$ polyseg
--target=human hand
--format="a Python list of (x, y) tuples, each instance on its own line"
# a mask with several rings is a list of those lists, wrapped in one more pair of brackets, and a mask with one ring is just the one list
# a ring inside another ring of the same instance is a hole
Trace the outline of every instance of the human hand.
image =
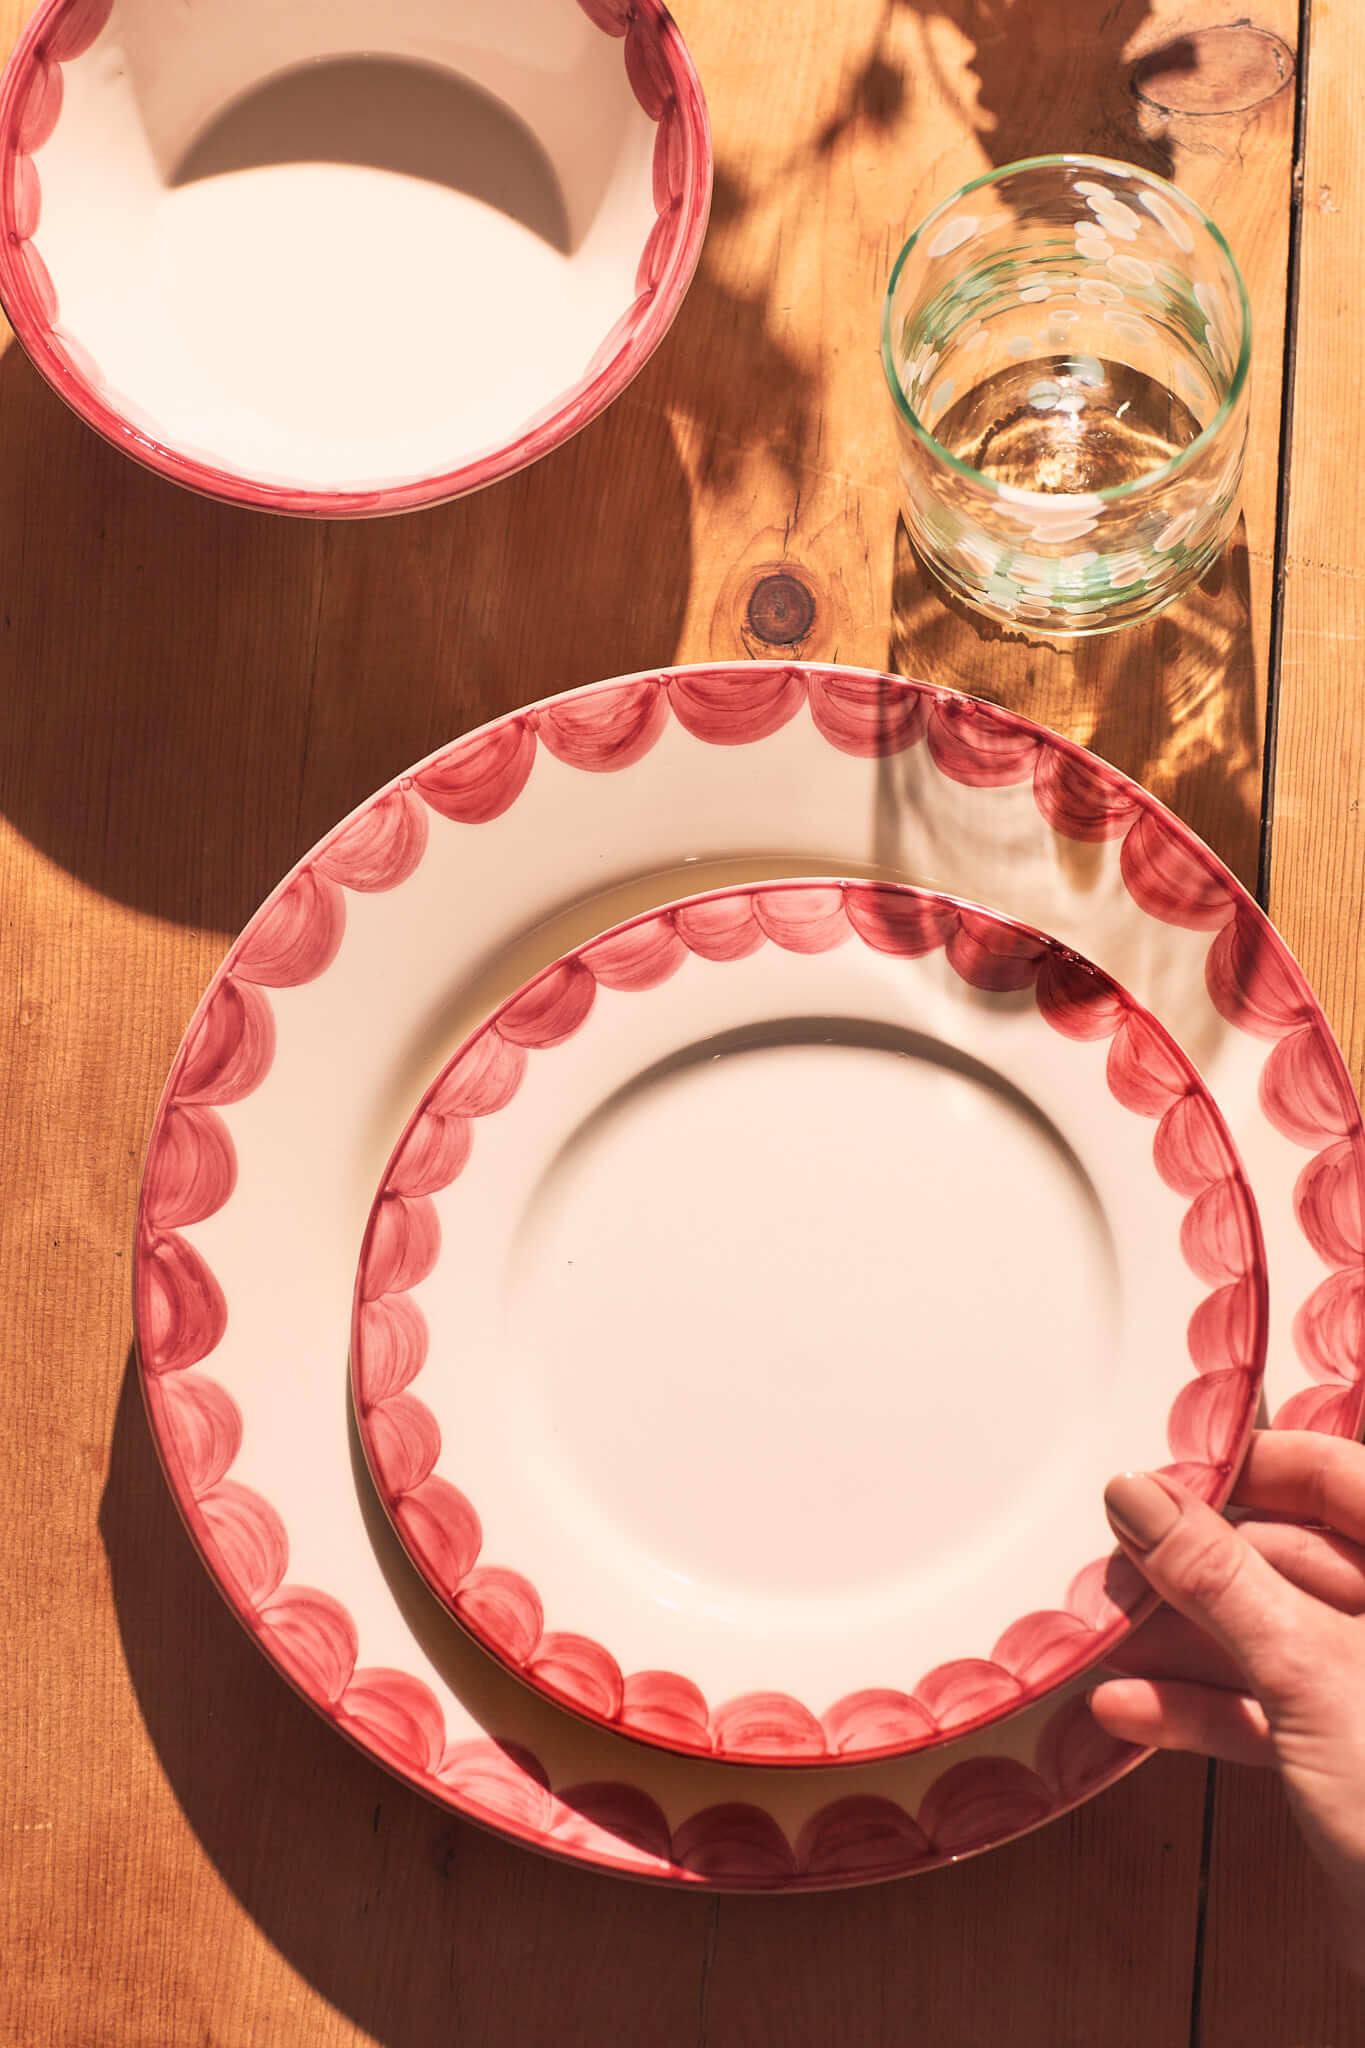
[(1278, 1768), (1298, 1823), (1333, 1892), (1343, 1959), (1365, 1977), (1365, 1446), (1308, 1432), (1257, 1432), (1234, 1493), (1234, 1504), (1252, 1514), (1233, 1526), (1172, 1481), (1131, 1473), (1111, 1481), (1105, 1496), (1111, 1523), (1125, 1551), (1167, 1603), (1110, 1661), (1124, 1675), (1098, 1685), (1090, 1704), (1099, 1724), (1122, 1740)]

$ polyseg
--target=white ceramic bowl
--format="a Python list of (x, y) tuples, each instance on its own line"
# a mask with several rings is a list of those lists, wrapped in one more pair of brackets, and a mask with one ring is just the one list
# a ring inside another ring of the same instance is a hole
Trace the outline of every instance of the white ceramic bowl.
[(25, 349), (62, 398), (117, 446), (160, 473), (212, 496), (260, 508), (325, 517), (390, 512), (443, 501), (514, 471), (565, 440), (619, 394), (668, 329), (696, 266), (709, 202), (712, 163), (704, 102), (688, 53), (661, 0), (203, 0), (45, 0), (29, 23), (0, 85), (0, 298)]

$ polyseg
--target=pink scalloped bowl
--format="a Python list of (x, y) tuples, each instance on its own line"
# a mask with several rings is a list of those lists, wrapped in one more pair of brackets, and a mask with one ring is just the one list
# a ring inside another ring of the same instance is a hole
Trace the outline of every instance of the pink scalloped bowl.
[(696, 895), (613, 928), (531, 978), (464, 1043), (423, 1096), (388, 1163), (360, 1250), (352, 1324), (352, 1387), (360, 1436), (381, 1501), (428, 1586), (482, 1645), (532, 1686), (603, 1726), (673, 1751), (791, 1766), (849, 1765), (953, 1742), (1042, 1698), (1109, 1654), (1153, 1603), (1144, 1581), (1113, 1547), (1100, 1498), (1112, 1470), (1161, 1468), (1221, 1507), (1246, 1449), (1264, 1369), (1268, 1285), (1256, 1209), (1225, 1123), (1194, 1068), (1150, 1013), (1092, 964), (1035, 929), (944, 894), (873, 881), (782, 881)]
[(281, 0), (44, 0), (25, 29), (0, 84), (0, 300), (25, 350), (59, 395), (114, 446), (166, 477), (215, 498), (276, 512), (325, 517), (381, 515), (446, 501), (508, 475), (559, 446), (615, 399), (657, 346), (678, 310), (699, 259), (713, 168), (704, 99), (685, 45), (661, 0), (342, 0), (323, 9)]

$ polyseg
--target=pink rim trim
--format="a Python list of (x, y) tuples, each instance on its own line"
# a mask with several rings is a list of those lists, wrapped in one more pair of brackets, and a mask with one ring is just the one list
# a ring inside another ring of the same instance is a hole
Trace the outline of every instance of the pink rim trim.
[[(370, 823), (378, 805), (415, 825), (424, 797), (453, 788), (488, 818), (509, 807), (527, 780), (536, 743), (565, 722), (595, 737), (608, 766), (617, 732), (632, 760), (647, 707), (663, 698), (655, 739), (677, 706), (709, 704), (699, 737), (732, 745), (784, 688), (794, 717), (803, 700), (827, 742), (868, 760), (900, 753), (927, 739), (944, 771), (966, 785), (997, 785), (1001, 767), (989, 736), (1016, 742), (1016, 772), (1055, 831), (1077, 840), (1122, 839), (1124, 881), (1137, 903), (1165, 921), (1218, 931), (1205, 968), (1210, 997), (1227, 1022), (1277, 1043), (1294, 1036), (1314, 1084), (1290, 1098), (1290, 1068), (1278, 1068), (1273, 1101), (1311, 1155), (1300, 1178), (1299, 1223), (1330, 1270), (1299, 1307), (1295, 1339), (1308, 1386), (1280, 1406), (1274, 1425), (1356, 1436), (1365, 1397), (1365, 1136), (1345, 1062), (1301, 969), (1253, 899), (1192, 831), (1119, 771), (1022, 717), (924, 684), (872, 672), (743, 664), (619, 678), (524, 709), (455, 742), (368, 800), (293, 869), (248, 925), (204, 995), (171, 1069), (147, 1150), (135, 1239), (134, 1312), (142, 1384), (154, 1438), (189, 1534), (240, 1622), (299, 1693), (364, 1751), (443, 1805), (541, 1852), (648, 1880), (740, 1890), (816, 1889), (889, 1879), (1001, 1843), (1074, 1807), (1133, 1767), (1144, 1753), (1102, 1734), (1079, 1696), (1064, 1702), (1044, 1727), (1033, 1770), (1012, 1758), (976, 1756), (945, 1771), (913, 1815), (893, 1799), (851, 1796), (822, 1807), (791, 1842), (766, 1810), (740, 1801), (706, 1807), (673, 1825), (637, 1785), (551, 1785), (544, 1767), (522, 1747), (483, 1736), (448, 1742), (439, 1701), (412, 1673), (358, 1666), (358, 1634), (348, 1611), (325, 1591), (287, 1583), (288, 1535), (270, 1503), (230, 1478), (242, 1427), (232, 1398), (198, 1369), (223, 1336), (228, 1308), (212, 1272), (162, 1212), (162, 1160), (170, 1114), (181, 1102), (228, 1103), (261, 1085), (274, 1055), (270, 1000), (244, 962), (263, 930), (308, 922), (301, 892), (326, 858), (344, 922), (344, 887), (380, 888), (401, 879), (402, 859), (376, 864)], [(355, 880), (336, 883), (358, 844), (366, 850)]]
[[(959, 1659), (926, 1673), (910, 1693), (868, 1686), (818, 1712), (783, 1692), (753, 1692), (712, 1706), (693, 1680), (664, 1669), (625, 1674), (605, 1646), (581, 1634), (547, 1629), (539, 1593), (520, 1573), (482, 1563), (478, 1508), (434, 1468), (443, 1446), (438, 1419), (413, 1391), (429, 1355), (426, 1324), (410, 1293), (437, 1265), (442, 1232), (431, 1197), (463, 1174), (472, 1154), (475, 1120), (493, 1115), (517, 1094), (530, 1052), (560, 1046), (587, 1022), (599, 986), (638, 993), (659, 987), (693, 951), (712, 961), (742, 958), (770, 943), (797, 953), (823, 952), (855, 938), (874, 951), (918, 957), (941, 948), (960, 979), (980, 990), (1033, 992), (1040, 1015), (1063, 1038), (1109, 1041), (1107, 1085), (1124, 1108), (1157, 1122), (1152, 1157), (1160, 1178), (1189, 1202), (1179, 1241), (1186, 1263), (1211, 1290), (1192, 1316), (1188, 1338), (1193, 1373), (1169, 1411), (1167, 1470), (1214, 1506), (1226, 1499), (1252, 1427), (1265, 1356), (1268, 1285), (1256, 1212), (1225, 1123), (1191, 1065), (1161, 1026), (1100, 970), (1034, 929), (935, 892), (882, 883), (793, 881), (721, 890), (630, 920), (549, 966), (511, 997), (460, 1048), (424, 1096), (395, 1147), (371, 1211), (357, 1273), (352, 1326), (352, 1383), (358, 1426), (376, 1488), (412, 1561), (454, 1617), (515, 1675), (587, 1719), (656, 1746), (726, 1761), (802, 1766), (863, 1762), (950, 1742), (1030, 1704), (1109, 1654), (1153, 1603), (1145, 1583), (1113, 1551), (1077, 1572), (1059, 1608), (1020, 1616), (984, 1658)], [(168, 1192), (220, 1172), (218, 1152), (187, 1138), (167, 1145)]]
[(202, 455), (167, 445), (112, 392), (86, 350), (61, 328), (58, 295), (34, 240), (41, 214), (41, 186), (34, 155), (55, 130), (62, 104), (62, 65), (84, 54), (104, 31), (114, 0), (44, 0), (22, 33), (0, 83), (0, 302), (29, 358), (72, 410), (123, 453), (169, 479), (218, 500), (285, 514), (334, 518), (387, 514), (445, 502), (512, 474), (570, 439), (619, 395), (648, 360), (677, 314), (700, 255), (711, 198), (712, 156), (706, 106), (692, 60), (663, 0), (578, 0), (587, 19), (605, 33), (624, 40), (624, 62), (635, 98), (658, 129), (653, 160), (655, 222), (636, 269), (635, 298), (602, 343), (579, 384), (561, 394), (525, 425), (515, 440), (440, 474), (349, 490), (322, 490), (239, 475)]

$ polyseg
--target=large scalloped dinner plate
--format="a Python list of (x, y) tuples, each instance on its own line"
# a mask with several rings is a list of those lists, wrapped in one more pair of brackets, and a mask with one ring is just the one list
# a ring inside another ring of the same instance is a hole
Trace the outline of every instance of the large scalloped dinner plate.
[[(328, 1721), (435, 1801), (551, 1854), (648, 1879), (779, 1891), (848, 1884), (922, 1869), (1002, 1842), (1093, 1795), (1140, 1758), (1094, 1727), (1080, 1678), (989, 1727), (903, 1758), (797, 1772), (762, 1768), (768, 1732), (756, 1728), (745, 1766), (653, 1750), (563, 1712), (503, 1670), (450, 1619), (404, 1556), (368, 1479), (351, 1424), (346, 1373), (352, 1284), (370, 1200), (413, 1103), (460, 1042), (528, 977), (623, 919), (715, 885), (796, 875), (884, 876), (945, 890), (1050, 933), (1098, 965), (1162, 1022), (1202, 1075), (1242, 1159), (1265, 1234), (1270, 1304), (1265, 1400), (1274, 1424), (1357, 1433), (1365, 1349), (1365, 1137), (1347, 1070), (1311, 988), (1264, 914), (1197, 838), (1139, 786), (1077, 747), (993, 706), (897, 678), (831, 667), (755, 664), (678, 670), (603, 683), (509, 715), (444, 749), (363, 804), (292, 871), (245, 929), (201, 1002), (174, 1063), (149, 1145), (137, 1225), (134, 1308), (150, 1422), (176, 1499), (212, 1577), (266, 1654)], [(1049, 1642), (1032, 1638), (1025, 1656), (1003, 1641), (931, 1709), (941, 1736), (1045, 1679)], [(1102, 1590), (1081, 1620), (1101, 1631), (1115, 1618)], [(813, 1739), (837, 1755), (841, 1732), (814, 1721)]]
[(425, 1582), (482, 1644), (529, 1683), (604, 1726), (692, 1754), (825, 1768), (947, 1743), (939, 1703), (967, 1706), (986, 1662), (1029, 1675), (1018, 1695), (988, 1686), (975, 1726), (1008, 1716), (1100, 1660), (1153, 1603), (1148, 1585), (1115, 1551), (1101, 1492), (1113, 1470), (1160, 1467), (1221, 1507), (1246, 1451), (1264, 1369), (1266, 1280), (1260, 1233), (1241, 1167), (1212, 1099), (1162, 1026), (1074, 950), (962, 900), (885, 881), (770, 881), (692, 897), (619, 925), (535, 975), (465, 1042), (422, 1097), (389, 1162), (362, 1241), (352, 1322), (352, 1381), (359, 1432), (381, 1500)]

